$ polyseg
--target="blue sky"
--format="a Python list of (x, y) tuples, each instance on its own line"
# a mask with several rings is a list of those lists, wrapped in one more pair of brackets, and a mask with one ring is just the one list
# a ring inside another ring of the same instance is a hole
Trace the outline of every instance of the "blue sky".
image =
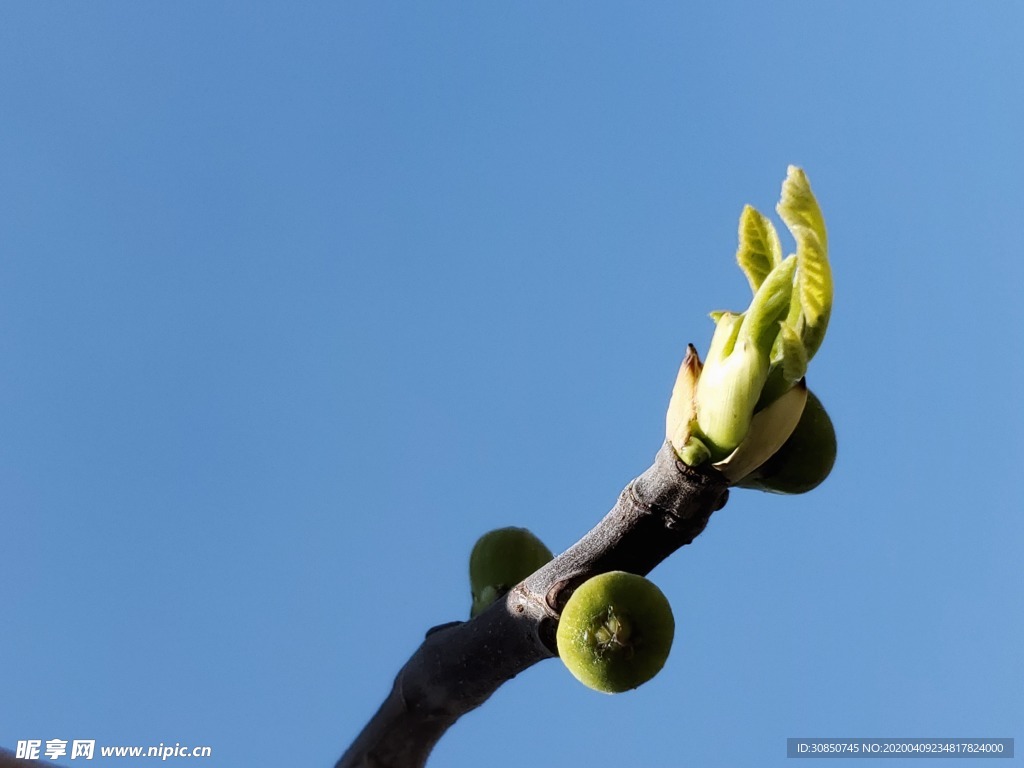
[(828, 337), (808, 376), (838, 427), (840, 459), (826, 485), (801, 498), (737, 491), (697, 541), (652, 572), (676, 610), (677, 638), (664, 672), (640, 690), (610, 698), (581, 687), (556, 660), (533, 667), (460, 722), (435, 749), (434, 766), (608, 765), (784, 765), (787, 736), (1024, 737), (1024, 606), (1020, 593), (1024, 250), (1023, 5), (983, 2), (648, 3), (636, 8), (592, 3), (7, 3), (0, 13), (0, 508), (5, 544), (0, 564), (0, 747), (25, 739), (95, 739), (99, 745), (201, 744), (213, 747), (212, 765), (330, 765), (371, 715), (427, 627), (468, 615), (467, 555), (478, 534), (500, 525), (525, 525), (560, 552), (592, 526), (658, 451), (673, 376), (689, 341), (706, 351), (713, 309), (742, 309), (750, 294), (734, 259), (737, 217), (746, 202), (771, 213), (788, 163), (806, 168), (828, 222), (837, 299)]

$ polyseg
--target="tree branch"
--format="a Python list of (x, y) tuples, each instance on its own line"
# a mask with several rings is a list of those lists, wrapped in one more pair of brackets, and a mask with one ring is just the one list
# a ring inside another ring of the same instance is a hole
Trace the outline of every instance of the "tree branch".
[(335, 768), (421, 768), (440, 737), (464, 714), (481, 705), (506, 681), (538, 662), (557, 655), (555, 633), (560, 612), (574, 589), (587, 579), (604, 572), (621, 570), (643, 575), (702, 532), (711, 514), (725, 505), (728, 493), (725, 479), (713, 469), (693, 469), (678, 461), (670, 445), (664, 444), (649, 469), (626, 486), (610, 513), (577, 543), (514, 588), (473, 620), (436, 626), (397, 675), (392, 690), (375, 715), (337, 763)]

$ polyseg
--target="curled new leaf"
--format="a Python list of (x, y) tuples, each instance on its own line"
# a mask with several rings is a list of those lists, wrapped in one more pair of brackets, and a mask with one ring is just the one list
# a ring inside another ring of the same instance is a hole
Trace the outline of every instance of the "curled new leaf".
[(756, 292), (773, 268), (782, 261), (782, 249), (778, 234), (772, 222), (751, 206), (746, 205), (741, 215), (739, 226), (739, 244), (736, 256), (737, 261), (750, 283), (752, 292)]
[(828, 240), (823, 216), (805, 173), (795, 166), (790, 166), (776, 210), (796, 239), (798, 265), (796, 295), (788, 319), (799, 332), (809, 360), (814, 356), (824, 338), (831, 312), (833, 299), (833, 281), (828, 256)]
[(788, 258), (775, 267), (757, 290), (747, 311), (740, 315), (722, 312), (697, 384), (696, 401), (699, 432), (713, 459), (722, 459), (734, 450), (745, 437), (770, 369), (770, 355), (780, 320), (790, 307), (795, 259)]
[(780, 331), (777, 343), (781, 350), (780, 367), (782, 371), (782, 380), (787, 389), (806, 376), (808, 364), (808, 355), (798, 332), (789, 323), (783, 322), (780, 327)]

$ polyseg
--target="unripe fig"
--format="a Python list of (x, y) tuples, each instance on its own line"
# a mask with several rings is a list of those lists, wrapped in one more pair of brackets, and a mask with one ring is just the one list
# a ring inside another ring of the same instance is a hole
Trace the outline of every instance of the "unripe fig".
[(808, 391), (806, 405), (796, 428), (780, 449), (754, 472), (737, 484), (742, 487), (784, 494), (798, 494), (810, 491), (826, 479), (834, 464), (837, 451), (837, 439), (832, 422), (820, 401), (812, 392)]
[(525, 528), (508, 527), (489, 531), (477, 541), (471, 553), (469, 566), (472, 597), (471, 617), (475, 617), (510, 589), (552, 559), (552, 553), (535, 535)]
[(674, 634), (674, 618), (668, 601), (658, 587), (644, 577), (615, 570), (586, 580), (571, 596), (562, 612), (556, 635), (558, 653), (570, 672), (587, 687), (606, 693), (617, 693), (636, 688), (656, 675), (667, 661)]

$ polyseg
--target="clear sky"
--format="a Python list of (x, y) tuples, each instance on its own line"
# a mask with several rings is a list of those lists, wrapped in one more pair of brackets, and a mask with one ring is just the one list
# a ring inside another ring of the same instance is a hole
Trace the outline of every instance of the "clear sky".
[(585, 689), (554, 659), (529, 670), (456, 725), (436, 748), (433, 766), (783, 766), (787, 736), (1008, 737), (1024, 738), (1021, 464), (1024, 459), (1024, 266), (1024, 5), (1019, 2), (789, 2), (775, 3), (9, 2), (0, 11), (0, 617), (0, 746), (26, 739), (95, 739), (99, 745), (209, 744), (214, 766), (331, 765), (373, 712), (428, 626), (468, 616), (467, 554), (479, 533), (503, 525), (527, 526), (560, 552), (593, 525), (659, 450), (670, 389), (687, 342), (708, 349), (711, 309), (743, 309), (750, 292), (734, 262), (737, 218), (746, 202), (771, 213), (789, 163), (805, 167), (828, 221), (836, 294), (832, 326), (807, 378), (836, 421), (840, 456), (829, 482), (802, 498), (737, 491), (701, 537), (651, 573), (674, 605), (678, 632), (666, 669), (640, 690), (611, 698)]

